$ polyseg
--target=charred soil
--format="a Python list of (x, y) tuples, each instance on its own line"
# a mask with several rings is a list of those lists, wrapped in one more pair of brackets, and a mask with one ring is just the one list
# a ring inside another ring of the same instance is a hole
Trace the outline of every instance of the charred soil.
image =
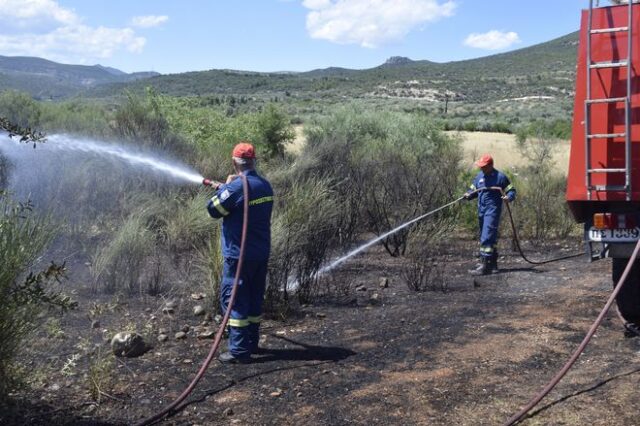
[[(501, 273), (473, 279), (465, 272), (473, 266), (473, 241), (461, 241), (437, 259), (444, 272), (432, 290), (412, 293), (400, 277), (404, 262), (375, 249), (351, 261), (325, 279), (327, 286), (344, 288), (343, 294), (300, 307), (296, 314), (284, 321), (268, 320), (263, 325), (263, 354), (254, 356), (252, 364), (225, 366), (215, 360), (185, 405), (162, 424), (243, 424), (334, 425), (348, 424), (499, 425), (532, 397), (559, 369), (583, 337), (611, 292), (610, 260), (588, 264), (584, 257), (532, 268), (512, 252), (501, 258)], [(215, 302), (194, 294), (199, 290), (176, 284), (176, 289), (163, 297), (117, 298), (93, 295), (77, 282), (80, 309), (63, 317), (53, 318), (27, 345), (21, 358), (25, 368), (32, 372), (30, 385), (15, 393), (9, 410), (0, 415), (3, 424), (132, 424), (157, 412), (180, 394), (197, 371), (212, 341), (195, 337), (200, 327), (213, 327), (192, 313), (195, 304), (203, 305), (209, 313)], [(523, 424), (633, 424), (637, 424), (640, 338), (626, 338), (615, 313), (611, 311), (575, 367)], [(153, 347), (140, 358), (113, 358), (107, 341), (117, 331), (137, 329)], [(527, 252), (538, 259), (580, 250), (579, 243), (568, 247), (557, 244)], [(169, 298), (174, 302), (173, 313), (162, 312)], [(162, 343), (156, 339), (162, 330), (169, 338)], [(183, 330), (185, 338), (174, 337)]]

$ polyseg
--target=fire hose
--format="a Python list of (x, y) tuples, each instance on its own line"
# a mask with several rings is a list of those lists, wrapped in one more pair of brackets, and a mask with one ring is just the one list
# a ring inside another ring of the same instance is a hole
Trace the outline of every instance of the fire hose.
[[(249, 194), (247, 178), (242, 174), (238, 175), (242, 180), (244, 200), (243, 211), (243, 222), (240, 249), (239, 258), (231, 293), (227, 308), (223, 318), (220, 324), (209, 352), (199, 371), (191, 382), (179, 397), (161, 411), (154, 415), (136, 424), (136, 426), (144, 426), (152, 424), (158, 421), (176, 409), (176, 407), (186, 399), (204, 375), (207, 369), (214, 357), (219, 347), (235, 301), (236, 295), (244, 258), (245, 244), (246, 239), (249, 207)], [(206, 178), (203, 182), (204, 185), (211, 185), (211, 181)]]
[(556, 374), (552, 379), (539, 393), (534, 396), (529, 403), (505, 422), (503, 426), (510, 426), (515, 424), (524, 418), (524, 416), (544, 398), (558, 383), (566, 374), (576, 361), (588, 344), (610, 308), (625, 282), (640, 252), (640, 240), (639, 240), (631, 257), (622, 275), (602, 310), (579, 346), (574, 352), (566, 363)]
[[(155, 423), (176, 409), (189, 395), (204, 375), (218, 349), (236, 297), (237, 289), (243, 261), (247, 229), (249, 200), (248, 185), (245, 175), (240, 175), (243, 181), (244, 203), (244, 215), (239, 259), (231, 294), (227, 308), (208, 355), (197, 374), (192, 381), (178, 398), (158, 413), (136, 424), (136, 426), (145, 426)], [(620, 280), (599, 316), (592, 326), (584, 340), (566, 364), (543, 390), (532, 399), (530, 403), (515, 415), (510, 418), (505, 425), (511, 426), (520, 420), (552, 390), (573, 365), (588, 343), (618, 294), (627, 277), (640, 249), (640, 240)], [(523, 259), (529, 263), (539, 265), (581, 256), (583, 253), (542, 261), (532, 261), (527, 258), (521, 247), (517, 231), (509, 203), (506, 204), (516, 246)], [(447, 207), (462, 201), (466, 197), (460, 197), (451, 202), (419, 217), (392, 231), (396, 231), (425, 218)], [(476, 193), (485, 190), (491, 190), (500, 191), (503, 196), (505, 192), (499, 187), (491, 187), (478, 189), (468, 194)], [(202, 182), (206, 185), (210, 185), (211, 181), (206, 179)]]
[[(623, 273), (615, 287), (607, 302), (594, 322), (581, 343), (561, 369), (556, 374), (547, 385), (532, 398), (529, 403), (505, 422), (503, 426), (511, 426), (517, 423), (525, 417), (528, 412), (532, 409), (554, 388), (573, 366), (588, 344), (606, 315), (625, 282), (640, 252), (640, 240), (639, 240), (631, 257)], [(521, 247), (517, 231), (509, 203), (506, 204), (516, 246), (522, 258), (530, 264), (540, 265), (581, 256), (584, 255), (582, 253), (541, 261), (532, 261), (527, 258)], [(484, 189), (499, 191), (503, 197), (505, 192), (499, 187), (480, 188), (474, 192), (480, 191)], [(618, 315), (624, 324), (625, 321), (618, 311)]]
[[(505, 202), (509, 218), (513, 236), (514, 241), (517, 249), (521, 257), (527, 262), (534, 265), (541, 265), (582, 256), (586, 253), (583, 252), (560, 257), (541, 261), (537, 261), (531, 260), (526, 256), (521, 246), (518, 232), (516, 227), (511, 208), (509, 202)], [(504, 190), (500, 187), (490, 187), (486, 188), (481, 188), (477, 189), (470, 193), (471, 194), (479, 192), (483, 190), (489, 190), (496, 191), (500, 192), (503, 197), (505, 196)]]

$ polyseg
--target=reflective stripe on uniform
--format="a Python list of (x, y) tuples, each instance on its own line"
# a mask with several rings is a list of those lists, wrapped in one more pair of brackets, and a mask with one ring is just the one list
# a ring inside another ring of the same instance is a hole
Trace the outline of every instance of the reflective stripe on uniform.
[(251, 206), (273, 201), (273, 196), (267, 196), (252, 200), (249, 203)]
[(475, 185), (473, 183), (471, 186), (470, 184), (470, 189), (474, 191), (477, 189)]
[(222, 206), (222, 205), (218, 197), (214, 196), (211, 200), (212, 203), (214, 207), (221, 215), (226, 216), (230, 213)]
[(261, 316), (249, 316), (248, 319), (249, 323), (258, 324), (261, 322)]
[(480, 247), (480, 252), (483, 253), (492, 253), (493, 251), (493, 247), (489, 246), (490, 247)]
[(509, 184), (504, 190), (504, 192), (508, 192), (515, 189), (513, 185), (511, 184)]
[(249, 326), (250, 323), (248, 319), (236, 319), (230, 318), (228, 324), (229, 322), (229, 326), (234, 327), (245, 327)]

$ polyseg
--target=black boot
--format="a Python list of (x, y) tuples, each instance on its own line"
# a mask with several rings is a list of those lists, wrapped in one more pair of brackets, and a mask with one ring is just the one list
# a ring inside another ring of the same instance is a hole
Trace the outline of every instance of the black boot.
[(481, 259), (481, 264), (475, 269), (469, 271), (470, 274), (476, 276), (480, 276), (487, 275), (491, 273), (490, 264), (490, 258), (488, 257), (482, 256)]
[(499, 272), (498, 263), (497, 265), (498, 254), (499, 253), (495, 252), (489, 258), (489, 263), (488, 267), (489, 269), (489, 273), (497, 273)]

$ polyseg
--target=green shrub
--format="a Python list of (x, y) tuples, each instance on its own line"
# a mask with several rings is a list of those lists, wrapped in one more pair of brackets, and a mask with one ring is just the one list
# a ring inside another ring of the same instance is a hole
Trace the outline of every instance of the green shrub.
[(2, 301), (0, 305), (0, 366), (0, 403), (16, 381), (14, 366), (13, 362), (24, 340), (43, 320), (42, 315), (47, 308), (59, 307), (65, 310), (74, 307), (74, 303), (67, 297), (52, 291), (48, 285), (52, 281), (60, 278), (64, 272), (64, 268), (53, 264), (43, 272), (36, 274), (30, 273), (25, 278), (21, 278), (32, 266), (45, 247), (51, 240), (54, 234), (47, 219), (34, 214), (28, 204), (17, 204), (7, 199), (6, 195), (0, 194), (0, 266), (0, 297)]
[(10, 90), (0, 93), (0, 115), (6, 118), (13, 124), (23, 128), (32, 128), (39, 127), (42, 110), (40, 104), (29, 95), (18, 91)]
[(161, 106), (161, 99), (152, 90), (148, 90), (145, 98), (128, 92), (126, 102), (116, 110), (112, 127), (115, 136), (123, 140), (155, 149), (172, 153), (181, 157), (189, 157), (192, 153), (189, 146), (178, 136), (173, 132)]

